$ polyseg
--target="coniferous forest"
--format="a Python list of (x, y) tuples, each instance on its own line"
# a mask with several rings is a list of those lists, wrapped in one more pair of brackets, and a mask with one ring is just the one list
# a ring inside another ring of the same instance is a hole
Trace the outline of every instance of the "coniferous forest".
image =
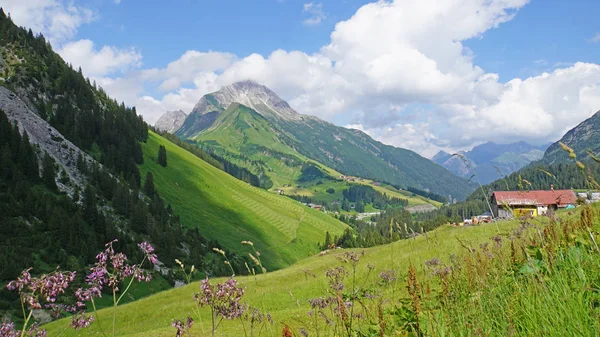
[[(143, 161), (140, 143), (145, 141), (148, 135), (148, 126), (134, 110), (108, 97), (104, 91), (82, 75), (81, 69), (75, 70), (57, 55), (42, 35), (35, 36), (32, 31), (17, 27), (4, 12), (0, 10), (0, 43), (4, 61), (16, 56), (21, 61), (13, 64), (7, 62), (3, 67), (5, 81), (3, 85), (37, 108), (38, 113), (65, 137), (97, 160), (91, 164), (77, 157), (77, 167), (85, 177), (85, 188), (75, 188), (73, 199), (58, 190), (56, 183), (58, 179), (70, 185), (69, 178), (62, 174), (53, 159), (38, 148), (30, 144), (28, 135), (10, 122), (4, 112), (0, 110), (0, 282), (13, 279), (23, 270), (30, 267), (39, 272), (48, 271), (59, 265), (64, 269), (80, 271), (90, 264), (107, 241), (118, 239), (114, 247), (134, 258), (140, 256), (136, 244), (143, 239), (153, 242), (165, 265), (172, 266), (176, 258), (215, 275), (223, 274), (225, 270), (219, 254), (214, 254), (212, 248), (222, 248), (218, 242), (208, 240), (196, 229), (184, 229), (170, 205), (165, 204), (153, 183), (151, 174), (141, 178), (138, 166)], [(18, 301), (3, 287), (0, 291), (0, 311), (17, 308)], [(233, 267), (243, 273), (244, 259), (231, 254)], [(161, 165), (168, 170), (165, 151), (160, 157)]]

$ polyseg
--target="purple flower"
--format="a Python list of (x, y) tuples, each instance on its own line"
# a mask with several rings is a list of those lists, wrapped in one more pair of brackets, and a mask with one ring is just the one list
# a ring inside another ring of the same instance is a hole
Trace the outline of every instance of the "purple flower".
[(394, 270), (391, 269), (386, 271), (381, 272), (379, 276), (385, 284), (388, 284), (392, 283), (397, 280), (397, 272)]
[(84, 311), (82, 311), (72, 316), (72, 318), (70, 326), (74, 328), (75, 330), (79, 330), (85, 328), (87, 328), (95, 319), (92, 315), (86, 316)]
[(143, 242), (137, 245), (140, 247), (140, 248), (144, 253), (152, 264), (156, 264), (158, 260), (157, 255), (153, 253), (154, 251), (154, 247), (150, 244), (147, 242)]
[(216, 315), (229, 320), (241, 317), (244, 313), (245, 307), (241, 302), (241, 299), (244, 294), (244, 289), (240, 287), (237, 287), (237, 283), (234, 279), (230, 279), (221, 284), (211, 285), (207, 277), (206, 279), (201, 282), (201, 292), (196, 294), (194, 296), (199, 306), (210, 306), (214, 311)]
[(193, 325), (194, 321), (191, 317), (187, 317), (186, 323), (180, 320), (177, 320), (173, 321), (172, 326), (173, 327), (177, 330), (176, 335), (176, 337), (180, 337), (185, 335), (190, 329)]
[(44, 274), (37, 278), (31, 277), (30, 272), (30, 268), (22, 272), (20, 276), (16, 280), (12, 281), (7, 285), (7, 289), (18, 292), (23, 303), (27, 305), (29, 309), (42, 309), (42, 302), (49, 303), (54, 303), (59, 295), (63, 294), (70, 283), (72, 283), (75, 277), (75, 272), (61, 272), (57, 271), (49, 274)]

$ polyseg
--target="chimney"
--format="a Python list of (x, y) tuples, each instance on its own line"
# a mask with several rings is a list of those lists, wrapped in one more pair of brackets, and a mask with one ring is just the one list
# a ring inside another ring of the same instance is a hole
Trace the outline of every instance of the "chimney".
[(551, 183), (550, 188), (553, 192), (554, 190), (554, 185), (552, 184)]

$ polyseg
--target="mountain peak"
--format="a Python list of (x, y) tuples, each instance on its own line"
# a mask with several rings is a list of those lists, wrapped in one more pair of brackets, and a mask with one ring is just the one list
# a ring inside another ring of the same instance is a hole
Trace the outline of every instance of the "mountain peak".
[(203, 115), (213, 111), (223, 111), (233, 103), (240, 103), (254, 110), (266, 118), (272, 119), (295, 120), (299, 120), (301, 115), (291, 108), (289, 104), (267, 87), (252, 80), (244, 80), (222, 87), (219, 91), (203, 96), (193, 109), (191, 114), (198, 114)]
[(154, 125), (157, 130), (172, 133), (180, 128), (183, 124), (187, 116), (181, 109), (174, 111), (168, 111), (160, 117)]

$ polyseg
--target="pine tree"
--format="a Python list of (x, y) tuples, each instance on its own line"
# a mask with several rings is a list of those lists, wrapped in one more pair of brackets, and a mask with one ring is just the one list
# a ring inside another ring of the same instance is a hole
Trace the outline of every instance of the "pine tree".
[(158, 156), (157, 163), (162, 166), (165, 167), (167, 167), (167, 157), (166, 148), (162, 145), (160, 145), (159, 148), (158, 152)]
[(55, 171), (55, 165), (53, 160), (50, 156), (46, 154), (44, 158), (43, 163), (42, 182), (52, 191), (58, 191), (56, 184), (55, 179), (56, 174)]
[(153, 198), (156, 193), (156, 192), (153, 180), (153, 176), (151, 172), (147, 172), (145, 180), (144, 188), (144, 192), (148, 197)]

